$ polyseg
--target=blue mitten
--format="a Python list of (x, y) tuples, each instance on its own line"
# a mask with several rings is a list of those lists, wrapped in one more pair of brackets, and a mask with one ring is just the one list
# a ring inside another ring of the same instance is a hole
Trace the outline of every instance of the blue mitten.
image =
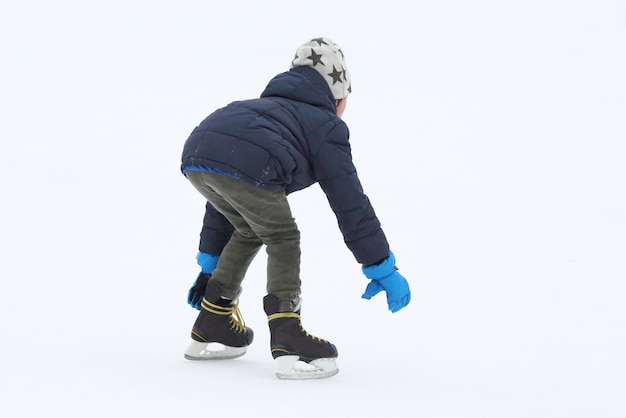
[(200, 252), (197, 257), (197, 261), (202, 270), (193, 285), (189, 290), (188, 295), (188, 304), (194, 308), (200, 310), (201, 308), (201, 302), (206, 290), (207, 283), (216, 267), (220, 256), (213, 255), (206, 253)]
[(388, 257), (379, 264), (361, 268), (367, 278), (371, 279), (362, 297), (369, 300), (383, 290), (387, 293), (387, 301), (389, 310), (394, 313), (406, 306), (410, 301), (410, 289), (407, 281), (403, 276), (399, 274), (395, 265), (395, 257), (391, 251)]

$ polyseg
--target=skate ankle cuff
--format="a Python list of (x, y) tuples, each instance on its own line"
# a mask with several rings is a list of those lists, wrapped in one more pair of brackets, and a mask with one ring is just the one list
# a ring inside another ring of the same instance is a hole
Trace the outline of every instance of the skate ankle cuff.
[(222, 306), (209, 302), (203, 298), (201, 302), (201, 308), (211, 313), (219, 315), (231, 315), (234, 310), (232, 306)]
[(300, 314), (299, 314), (295, 312), (279, 312), (268, 316), (268, 322), (276, 319), (283, 318), (295, 318), (300, 319)]
[(201, 306), (202, 310), (206, 311), (212, 314), (224, 316), (230, 316), (230, 326), (238, 332), (245, 332), (246, 326), (240, 311), (238, 307), (238, 302), (231, 306), (224, 307), (207, 301), (206, 299), (202, 299)]

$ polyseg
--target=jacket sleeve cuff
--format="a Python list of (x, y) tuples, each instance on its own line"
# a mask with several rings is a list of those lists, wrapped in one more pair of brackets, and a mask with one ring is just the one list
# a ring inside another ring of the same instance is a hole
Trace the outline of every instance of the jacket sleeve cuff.
[(389, 256), (380, 263), (380, 264), (368, 266), (363, 266), (362, 270), (365, 276), (370, 279), (380, 279), (385, 277), (392, 273), (395, 269), (395, 264), (396, 262), (394, 254), (390, 251)]

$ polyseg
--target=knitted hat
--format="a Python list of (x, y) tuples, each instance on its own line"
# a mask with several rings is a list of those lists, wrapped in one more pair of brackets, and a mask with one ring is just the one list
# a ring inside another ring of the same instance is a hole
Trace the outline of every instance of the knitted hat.
[(341, 99), (347, 97), (352, 91), (350, 74), (347, 68), (344, 55), (339, 46), (328, 38), (321, 37), (310, 40), (299, 47), (291, 64), (291, 68), (299, 66), (308, 66), (313, 68), (319, 72), (327, 82), (335, 99)]

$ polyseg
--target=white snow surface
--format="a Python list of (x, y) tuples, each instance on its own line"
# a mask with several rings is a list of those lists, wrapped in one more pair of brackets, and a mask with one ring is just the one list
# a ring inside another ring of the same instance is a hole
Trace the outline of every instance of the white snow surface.
[[(85, 2), (29, 0), (4, 3), (0, 15), (0, 332), (0, 417), (241, 417), (264, 416), (333, 417), (626, 417), (626, 193), (626, 4), (622, 1), (332, 1), (300, 2), (286, 1), (114, 0)], [(240, 306), (247, 324), (255, 330), (255, 340), (245, 357), (228, 362), (190, 362), (182, 358), (196, 314), (186, 303), (186, 294), (198, 271), (195, 260), (204, 201), (179, 172), (180, 152), (189, 132), (207, 114), (229, 102), (258, 96), (272, 76), (287, 69), (298, 44), (321, 35), (341, 44), (354, 80), (344, 119), (350, 128), (354, 162), (413, 295), (411, 305), (394, 315), (387, 311), (384, 296), (362, 301), (366, 280), (343, 242), (333, 214), (318, 185), (291, 196), (291, 204), (302, 233), (303, 324), (311, 332), (338, 345), (340, 373), (333, 378), (314, 381), (279, 381), (275, 376), (262, 300), (265, 293), (265, 254), (261, 252), (248, 273)]]

